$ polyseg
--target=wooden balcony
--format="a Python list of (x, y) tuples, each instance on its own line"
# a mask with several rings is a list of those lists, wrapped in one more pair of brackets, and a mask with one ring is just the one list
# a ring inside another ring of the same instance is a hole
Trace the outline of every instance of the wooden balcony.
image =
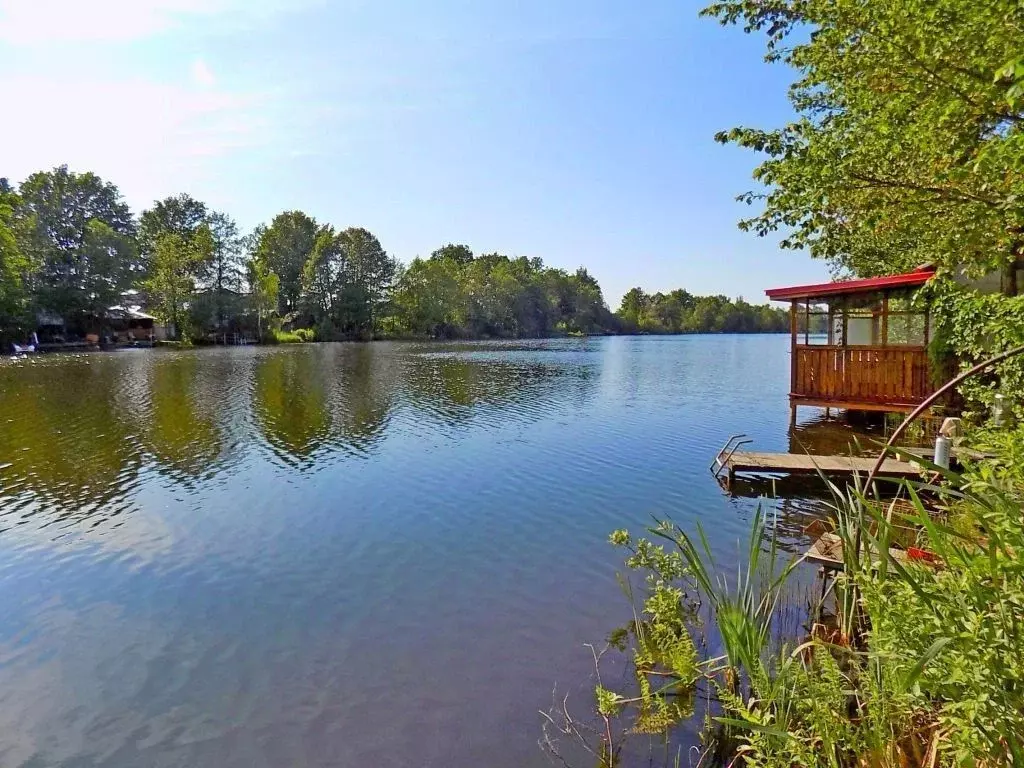
[(815, 405), (867, 410), (906, 410), (922, 402), (932, 391), (927, 354), (925, 347), (879, 346), (793, 345), (791, 399), (794, 405)]

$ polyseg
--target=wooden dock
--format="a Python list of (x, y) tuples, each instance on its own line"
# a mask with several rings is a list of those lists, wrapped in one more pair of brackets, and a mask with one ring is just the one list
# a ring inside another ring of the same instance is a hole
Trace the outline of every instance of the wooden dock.
[[(723, 457), (721, 461), (721, 470), (727, 472), (730, 481), (738, 474), (796, 474), (813, 475), (822, 474), (828, 477), (861, 475), (866, 477), (877, 460), (872, 457), (865, 457), (736, 451)], [(893, 459), (885, 459), (877, 475), (882, 477), (897, 478), (918, 478), (921, 474), (921, 467), (910, 462)]]
[[(817, 564), (828, 570), (837, 571), (842, 571), (845, 567), (843, 556), (843, 542), (840, 536), (833, 533), (823, 533), (812, 545), (805, 555), (805, 559), (809, 562)], [(906, 551), (891, 546), (889, 553), (892, 558), (901, 565), (909, 564), (910, 559)], [(873, 562), (877, 567), (878, 563), (877, 550), (873, 555)]]

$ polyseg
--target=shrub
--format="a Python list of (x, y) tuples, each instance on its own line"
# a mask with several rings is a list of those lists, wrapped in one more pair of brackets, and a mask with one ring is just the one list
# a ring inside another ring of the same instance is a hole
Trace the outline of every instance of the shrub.
[[(961, 475), (947, 473), (943, 486), (904, 484), (899, 504), (870, 499), (855, 489), (835, 490), (836, 532), (843, 540), (845, 569), (836, 582), (837, 628), (814, 625), (809, 637), (791, 636), (779, 651), (779, 608), (791, 566), (776, 568), (773, 542), (764, 557), (765, 531), (760, 513), (755, 520), (746, 559), (731, 581), (719, 575), (702, 531), (694, 538), (674, 524), (660, 523), (648, 531), (656, 538), (635, 540), (625, 531), (614, 532), (611, 542), (630, 551), (626, 567), (644, 574), (646, 588), (629, 626), (614, 633), (608, 648), (624, 652), (633, 681), (619, 692), (598, 681), (594, 730), (603, 742), (591, 751), (614, 766), (629, 735), (657, 731), (666, 738), (692, 713), (691, 696), (703, 686), (709, 692), (706, 736), (724, 762), (769, 768), (888, 766), (1024, 765), (1024, 571), (1019, 554), (1024, 551), (1024, 431), (978, 435), (991, 455)], [(893, 556), (889, 547), (913, 530), (913, 541), (940, 565)], [(584, 741), (583, 732), (566, 712), (559, 732)], [(626, 732), (613, 737), (611, 721), (628, 720)]]
[(263, 343), (268, 344), (280, 344), (301, 343), (313, 341), (315, 337), (315, 333), (310, 329), (299, 329), (296, 331), (284, 331), (277, 329), (268, 329), (264, 334)]

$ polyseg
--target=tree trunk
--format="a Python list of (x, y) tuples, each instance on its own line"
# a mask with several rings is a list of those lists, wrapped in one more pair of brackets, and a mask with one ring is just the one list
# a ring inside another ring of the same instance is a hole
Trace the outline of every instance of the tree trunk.
[[(1009, 264), (1004, 267), (1002, 279), (1002, 287), (1004, 295), (1009, 296), (1017, 296), (1020, 292), (1020, 287), (1018, 277), (1018, 272), (1022, 265), (1021, 259), (1015, 258)], [(1018, 249), (1014, 249), (1016, 254)]]
[(1024, 233), (1024, 228), (1018, 227), (1011, 231), (1019, 238), (1014, 240), (1010, 248), (1011, 258), (1009, 263), (1004, 269), (1001, 281), (1004, 295), (1009, 296), (1019, 296), (1021, 286), (1019, 285), (1018, 272), (1024, 265), (1024, 238), (1020, 238)]

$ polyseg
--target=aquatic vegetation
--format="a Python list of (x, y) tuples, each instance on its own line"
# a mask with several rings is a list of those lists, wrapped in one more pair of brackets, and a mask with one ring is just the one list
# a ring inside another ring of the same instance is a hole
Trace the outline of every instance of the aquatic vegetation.
[[(643, 594), (626, 593), (641, 604), (632, 623), (609, 639), (611, 649), (621, 651), (634, 671), (634, 686), (622, 692), (599, 686), (596, 710), (605, 723), (601, 751), (608, 765), (619, 765), (626, 742), (639, 733), (655, 733), (671, 745), (675, 730), (693, 716), (692, 702), (705, 691), (704, 759), (766, 767), (831, 766), (1023, 765), (1024, 757), (1024, 570), (1018, 554), (1024, 550), (1024, 464), (1018, 461), (1024, 432), (988, 436), (990, 455), (959, 474), (947, 472), (940, 483), (904, 483), (895, 499), (882, 502), (859, 489), (834, 487), (834, 532), (843, 540), (843, 568), (820, 605), (808, 605), (808, 623), (801, 635), (779, 636), (779, 606), (791, 598), (796, 559), (782, 565), (760, 512), (755, 517), (745, 561), (730, 578), (718, 569), (701, 528), (693, 535), (666, 520), (647, 529), (651, 538), (634, 539), (627, 531), (615, 531), (611, 543), (628, 551), (627, 569), (643, 576)], [(610, 728), (613, 717), (622, 727), (618, 736)]]

